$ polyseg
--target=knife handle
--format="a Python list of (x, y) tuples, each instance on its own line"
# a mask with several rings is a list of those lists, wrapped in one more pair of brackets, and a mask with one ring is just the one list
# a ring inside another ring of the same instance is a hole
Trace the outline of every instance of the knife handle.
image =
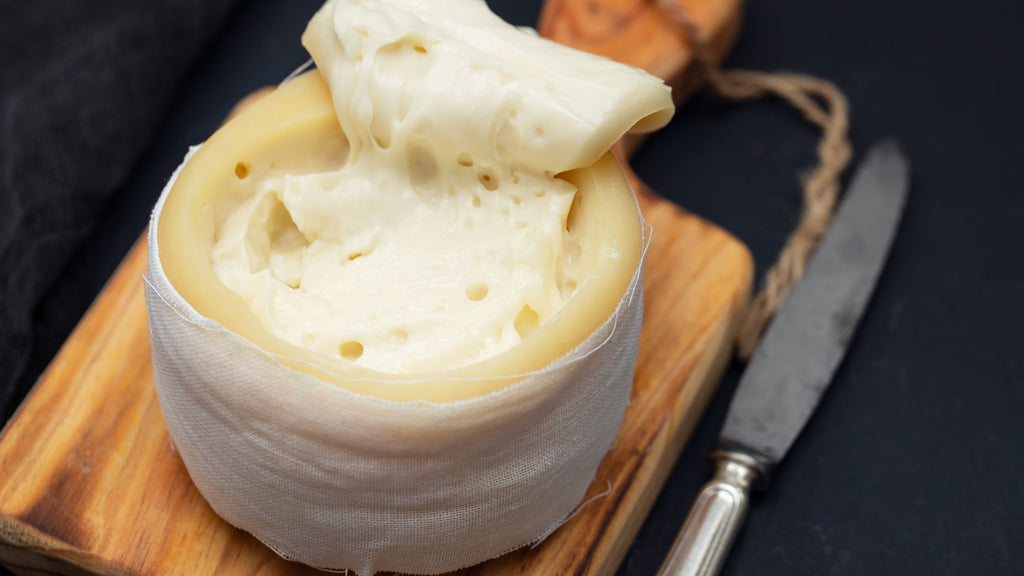
[(657, 574), (659, 576), (713, 576), (718, 573), (726, 558), (732, 543), (745, 518), (749, 502), (751, 486), (765, 478), (765, 468), (759, 461), (745, 454), (728, 451), (720, 451), (713, 454), (717, 464), (715, 476), (701, 490), (682, 528)]

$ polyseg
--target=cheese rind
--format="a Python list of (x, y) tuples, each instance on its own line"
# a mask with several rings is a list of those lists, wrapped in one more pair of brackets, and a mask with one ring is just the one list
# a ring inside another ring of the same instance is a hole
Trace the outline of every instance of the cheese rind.
[[(293, 79), (228, 122), (187, 159), (160, 196), (151, 220), (147, 297), (157, 390), (165, 422), (191, 478), (217, 514), (261, 540), (284, 558), (331, 570), (433, 574), (460, 569), (543, 539), (573, 514), (615, 437), (629, 400), (642, 320), (641, 268), (643, 237), (640, 215), (622, 170), (605, 150), (630, 124), (663, 122), (667, 91), (644, 80), (638, 96), (622, 70), (607, 75), (627, 82), (615, 94), (576, 80), (563, 85), (528, 58), (501, 53), (519, 47), (562, 66), (574, 59), (511, 35), (475, 1), (328, 2), (306, 37), (326, 29), (322, 47), (309, 44), (332, 88), (318, 70)], [(460, 36), (436, 6), (465, 8)], [(357, 54), (361, 26), (383, 18), (367, 38), (378, 47)], [(509, 42), (488, 45), (477, 27)], [(340, 32), (334, 9), (351, 8)], [(377, 41), (398, 30), (398, 44)], [(574, 106), (591, 90), (600, 98)], [(360, 68), (360, 58), (385, 65)], [(433, 310), (446, 297), (447, 310)]]
[[(540, 325), (530, 337), (496, 356), (457, 368), (404, 374), (386, 373), (297, 346), (267, 330), (245, 301), (217, 278), (210, 258), (216, 230), (251, 192), (248, 181), (264, 179), (271, 168), (293, 174), (324, 172), (324, 166), (341, 166), (348, 144), (334, 115), (330, 94), (320, 74), (314, 70), (284, 85), (223, 126), (195, 154), (182, 169), (159, 214), (160, 263), (167, 278), (181, 296), (199, 315), (209, 318), (276, 357), (281, 363), (358, 393), (394, 401), (421, 400), (447, 403), (491, 393), (519, 380), (525, 374), (541, 370), (574, 348), (612, 315), (638, 270), (642, 247), (642, 233), (638, 213), (628, 185), (616, 161), (607, 155), (592, 166), (563, 174), (559, 177), (576, 188), (577, 201), (569, 212), (591, 274), (556, 315)], [(246, 178), (238, 178), (238, 165), (246, 166)], [(600, 258), (615, 253), (617, 258)]]
[(618, 249), (602, 249), (600, 259), (585, 258), (572, 207), (578, 203), (575, 186), (555, 174), (593, 164), (623, 132), (640, 122), (651, 127), (666, 121), (672, 110), (668, 89), (660, 80), (635, 69), (558, 45), (504, 23), (478, 0), (332, 0), (313, 17), (302, 39), (328, 82), (344, 145), (326, 159), (309, 141), (296, 145), (309, 158), (322, 158), (300, 172), (282, 166), (279, 159), (248, 155), (235, 169), (234, 193), (216, 202), (211, 258), (217, 279), (242, 298), (265, 329), (288, 343), (384, 374), (421, 374), (455, 369), (500, 355), (516, 346), (557, 314), (603, 259), (620, 258)]

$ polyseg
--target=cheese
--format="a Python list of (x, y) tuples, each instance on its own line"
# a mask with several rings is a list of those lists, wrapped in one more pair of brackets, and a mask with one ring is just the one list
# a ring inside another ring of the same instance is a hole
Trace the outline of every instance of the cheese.
[(302, 41), (330, 85), (339, 124), (352, 143), (352, 164), (369, 148), (378, 159), (388, 150), (402, 149), (401, 144), (425, 138), (437, 151), (543, 172), (557, 173), (594, 164), (627, 129), (650, 130), (663, 126), (674, 112), (669, 90), (661, 80), (638, 69), (560, 45), (502, 21), (480, 0), (331, 0), (310, 21)]
[(661, 82), (630, 69), (563, 49), (504, 25), (474, 0), (393, 1), (387, 2), (328, 2), (313, 20), (304, 38), (320, 69), (291, 80), (228, 122), (188, 157), (162, 193), (151, 217), (146, 291), (156, 388), (167, 429), (196, 486), (216, 513), (289, 560), (340, 572), (448, 573), (542, 540), (573, 514), (615, 438), (629, 399), (640, 336), (642, 221), (623, 172), (606, 150), (629, 127), (651, 128), (666, 120), (672, 108)]
[[(557, 313), (591, 272), (581, 266), (579, 241), (565, 229), (576, 189), (553, 174), (593, 163), (621, 133), (647, 115), (671, 110), (662, 83), (637, 71), (560, 46), (504, 24), (481, 3), (449, 0), (440, 2), (331, 2), (313, 18), (303, 40), (330, 83), (335, 112), (349, 145), (344, 165), (336, 171), (295, 175), (272, 169), (252, 185), (252, 191), (216, 231), (212, 257), (218, 278), (246, 301), (266, 329), (290, 343), (383, 372), (408, 374), (457, 368), (507, 351)], [(613, 247), (605, 256), (621, 257)]]
[[(218, 278), (247, 302), (265, 328), (296, 345), (388, 373), (412, 373), (461, 367), (510, 349), (558, 311), (590, 272), (581, 265), (579, 241), (565, 229), (576, 188), (564, 181), (526, 171), (513, 177), (501, 170), (460, 165), (452, 158), (450, 167), (438, 167), (432, 153), (417, 149), (425, 158), (410, 161), (430, 164), (430, 177), (391, 170), (357, 168), (311, 175), (270, 175), (254, 185), (252, 194), (219, 227), (211, 255)], [(480, 173), (493, 180), (481, 184)], [(607, 257), (620, 257), (613, 249)]]
[(612, 314), (638, 267), (641, 247), (638, 217), (622, 175), (609, 157), (598, 161), (616, 139), (631, 128), (653, 129), (667, 121), (673, 111), (667, 89), (660, 81), (637, 70), (566, 48), (505, 24), (477, 0), (426, 2), (329, 1), (311, 21), (303, 40), (320, 69), (285, 86), (221, 129), (185, 167), (161, 215), (161, 244), (175, 246), (160, 255), (169, 279), (193, 307), (301, 370), (315, 372), (346, 387), (390, 399), (458, 399), (500, 388), (519, 375), (543, 368), (583, 340)]

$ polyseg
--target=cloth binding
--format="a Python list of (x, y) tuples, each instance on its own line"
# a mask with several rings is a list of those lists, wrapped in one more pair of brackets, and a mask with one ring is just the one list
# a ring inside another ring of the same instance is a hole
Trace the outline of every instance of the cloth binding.
[(286, 367), (214, 321), (200, 316), (176, 293), (160, 267), (157, 229), (160, 212), (174, 177), (153, 212), (149, 236), (149, 276), (146, 289), (158, 396), (167, 426), (195, 484), (219, 516), (254, 535), (284, 558), (331, 570), (352, 570), (363, 576), (386, 570), (412, 574), (435, 574), (466, 567), (541, 540), (563, 523), (581, 502), (601, 460), (614, 443), (629, 398), (640, 333), (642, 302), (639, 268), (615, 313), (577, 348), (552, 365), (492, 394), (454, 403), (394, 402), (357, 394)]

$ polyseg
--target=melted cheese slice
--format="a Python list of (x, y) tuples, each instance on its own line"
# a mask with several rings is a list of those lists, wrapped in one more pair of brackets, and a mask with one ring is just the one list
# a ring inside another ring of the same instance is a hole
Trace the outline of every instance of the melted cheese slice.
[(475, 0), (436, 2), (329, 2), (310, 23), (304, 41), (329, 83), (317, 72), (306, 74), (272, 93), (220, 129), (184, 167), (160, 215), (158, 234), (163, 270), (180, 295), (197, 310), (293, 367), (361, 393), (396, 400), (450, 401), (474, 397), (500, 388), (568, 353), (613, 314), (640, 263), (642, 236), (637, 212), (621, 170), (605, 150), (630, 127), (655, 128), (672, 115), (668, 92), (660, 82), (639, 71), (561, 47), (506, 25)]
[(659, 79), (639, 69), (561, 45), (504, 22), (480, 0), (331, 0), (311, 19), (302, 41), (329, 83), (340, 125), (352, 143), (352, 164), (370, 147), (375, 157), (398, 143), (425, 138), (437, 149), (482, 155), (490, 162), (555, 173), (591, 165), (625, 132), (655, 130), (668, 122), (674, 110), (668, 87)]

